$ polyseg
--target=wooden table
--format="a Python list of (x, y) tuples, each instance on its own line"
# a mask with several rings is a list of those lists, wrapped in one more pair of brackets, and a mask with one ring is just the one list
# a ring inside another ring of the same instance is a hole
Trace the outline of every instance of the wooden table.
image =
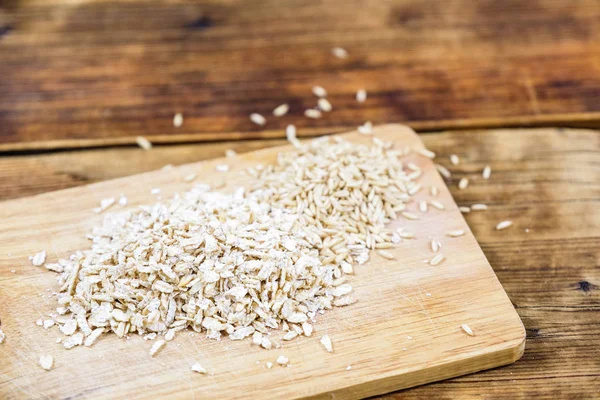
[[(466, 214), (467, 220), (528, 330), (525, 356), (514, 365), (391, 394), (387, 398), (600, 398), (600, 135), (596, 131), (555, 128), (474, 130), (483, 127), (559, 125), (597, 127), (600, 116), (600, 8), (595, 0), (567, 1), (364, 1), (354, 0), (313, 2), (264, 0), (250, 3), (237, 0), (187, 1), (128, 1), (118, 5), (106, 1), (17, 0), (0, 3), (0, 152), (0, 199), (10, 199), (93, 182), (218, 156), (229, 148), (242, 152), (279, 144), (283, 126), (295, 122), (302, 135), (342, 131), (364, 122), (407, 122), (419, 131), (466, 129), (422, 134), (424, 142), (454, 174), (449, 184), (458, 204), (487, 203), (490, 210)], [(309, 88), (316, 83), (327, 87), (335, 110), (319, 121), (301, 118), (302, 110), (315, 104)], [(289, 101), (293, 112), (279, 121), (271, 117), (265, 130), (252, 125), (246, 116), (255, 110), (267, 115), (274, 106)], [(195, 142), (156, 147), (148, 153), (130, 145), (138, 134), (163, 143)], [(369, 100), (359, 107), (352, 94), (362, 86), (369, 90)], [(344, 46), (351, 54), (343, 61), (330, 56), (332, 46)], [(508, 218), (516, 223), (510, 231), (493, 231), (494, 224)], [(464, 192), (455, 189), (459, 176), (471, 177), (471, 184)], [(174, 112), (184, 113), (184, 125), (178, 129), (171, 125)], [(488, 163), (493, 169), (490, 181), (480, 179), (480, 171)], [(461, 156), (459, 166), (450, 166), (449, 154)]]

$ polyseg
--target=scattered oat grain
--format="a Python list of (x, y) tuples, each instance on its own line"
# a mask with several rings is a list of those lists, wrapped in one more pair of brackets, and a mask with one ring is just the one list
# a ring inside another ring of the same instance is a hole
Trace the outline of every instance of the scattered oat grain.
[(486, 165), (483, 170), (482, 173), (482, 177), (487, 180), (488, 179), (490, 178), (491, 174), (491, 167), (488, 165)]
[(474, 336), (474, 333), (470, 327), (466, 324), (462, 324), (461, 327), (462, 330), (470, 336)]
[(330, 102), (325, 98), (319, 98), (318, 103), (318, 108), (324, 112), (329, 112), (332, 110), (332, 106)]
[(508, 220), (500, 222), (496, 226), (496, 230), (502, 230), (507, 228), (513, 225), (513, 222), (509, 220)]
[(459, 237), (464, 235), (465, 233), (465, 231), (463, 230), (454, 230), (446, 232), (446, 235), (450, 237)]
[(446, 168), (439, 164), (435, 164), (435, 166), (438, 171), (444, 178), (449, 179), (450, 179), (451, 175), (450, 171)]
[(475, 211), (486, 210), (488, 209), (488, 206), (484, 204), (474, 204), (471, 206), (471, 210)]
[(273, 114), (275, 117), (279, 117), (283, 116), (287, 114), (289, 110), (289, 105), (286, 103), (280, 105), (273, 110)]
[(322, 116), (322, 112), (318, 109), (308, 109), (306, 110), (305, 110), (304, 114), (307, 118), (316, 119), (321, 118)]
[(31, 262), (33, 266), (41, 266), (45, 263), (46, 259), (46, 251), (41, 251), (32, 256), (28, 257)]
[(460, 161), (459, 157), (455, 154), (453, 154), (450, 156), (450, 160), (453, 165), (458, 165)]
[(258, 113), (253, 113), (251, 114), (250, 115), (250, 120), (255, 124), (260, 126), (264, 126), (266, 123), (267, 122), (265, 117), (262, 115)]
[(315, 96), (322, 98), (327, 96), (327, 90), (322, 87), (317, 85), (312, 87), (312, 91)]
[(417, 151), (418, 153), (419, 154), (425, 157), (432, 159), (434, 159), (436, 155), (435, 153), (425, 148), (422, 148)]
[(152, 149), (153, 146), (151, 142), (146, 138), (142, 136), (137, 136), (136, 138), (136, 142), (138, 146), (144, 150), (148, 151)]
[(458, 184), (458, 188), (461, 190), (463, 190), (467, 188), (469, 184), (469, 179), (465, 177), (461, 178)]
[(343, 59), (344, 59), (348, 57), (348, 52), (343, 48), (339, 47), (335, 47), (332, 49), (332, 53), (336, 58)]
[(429, 262), (429, 264), (433, 266), (439, 265), (444, 259), (445, 257), (443, 254), (439, 253), (435, 256)]
[(362, 103), (366, 101), (367, 97), (367, 93), (365, 89), (359, 89), (356, 94), (356, 100), (360, 103)]

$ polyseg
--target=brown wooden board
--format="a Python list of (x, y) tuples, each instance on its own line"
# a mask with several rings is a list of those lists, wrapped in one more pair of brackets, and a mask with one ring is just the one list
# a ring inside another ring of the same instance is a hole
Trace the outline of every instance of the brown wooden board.
[[(249, 2), (241, 0), (180, 1), (160, 0), (104, 1), (37, 0), (8, 0), (0, 3), (0, 150), (91, 146), (130, 143), (140, 134), (162, 143), (193, 141), (282, 137), (285, 124), (296, 123), (302, 136), (342, 131), (370, 120), (375, 123), (404, 122), (419, 130), (527, 125), (597, 125), (600, 120), (600, 76), (597, 65), (600, 54), (600, 9), (596, 0), (558, 1), (430, 0), (329, 0), (320, 2), (265, 0)], [(327, 88), (334, 110), (318, 121), (303, 118), (302, 111), (317, 104), (310, 90), (316, 83)], [(272, 109), (285, 101), (291, 105), (290, 115), (277, 119), (271, 116)], [(247, 117), (254, 111), (270, 117), (265, 128), (253, 125)], [(350, 57), (341, 61), (330, 54), (334, 45), (346, 48)], [(369, 99), (360, 106), (353, 98), (358, 88), (367, 88)], [(175, 128), (171, 121), (176, 112), (184, 113), (183, 127)]]
[[(30, 265), (26, 257), (44, 248), (52, 261), (88, 246), (85, 234), (104, 217), (91, 212), (101, 199), (123, 193), (129, 198), (129, 208), (153, 201), (152, 188), (159, 187), (164, 198), (189, 187), (181, 178), (194, 171), (207, 183), (227, 183), (225, 190), (248, 182), (243, 170), (249, 166), (272, 161), (281, 147), (249, 153), (232, 158), (213, 160), (6, 202), (0, 204), (0, 217), (3, 227), (0, 237), (0, 291), (3, 329), (8, 338), (0, 348), (0, 392), (4, 398), (69, 397), (103, 398), (114, 397), (148, 398), (159, 396), (210, 398), (223, 398), (243, 395), (252, 398), (294, 398), (317, 397), (356, 398), (382, 393), (510, 363), (519, 358), (524, 350), (525, 331), (519, 318), (430, 159), (413, 153), (406, 158), (423, 168), (422, 184), (426, 187), (436, 185), (442, 190), (438, 198), (448, 209), (423, 213), (418, 221), (398, 220), (391, 225), (415, 232), (417, 238), (400, 244), (393, 250), (396, 260), (385, 260), (374, 253), (369, 263), (356, 268), (356, 276), (350, 279), (359, 302), (349, 307), (335, 309), (318, 318), (313, 337), (300, 339), (268, 351), (255, 348), (248, 342), (212, 341), (195, 334), (181, 334), (153, 359), (147, 354), (150, 345), (137, 336), (125, 341), (106, 334), (91, 348), (78, 348), (68, 351), (55, 343), (56, 329), (46, 332), (33, 322), (57, 306), (50, 291), (57, 290), (54, 273)], [(415, 148), (423, 146), (413, 131), (400, 125), (387, 125), (375, 129), (377, 137)], [(421, 260), (433, 257), (429, 245), (430, 237), (440, 238), (447, 259), (439, 266), (430, 266)], [(39, 355), (47, 353), (55, 355), (56, 367), (48, 373), (36, 365)], [(275, 360), (281, 353), (289, 358), (293, 367), (265, 369), (265, 362)], [(195, 376), (188, 368), (198, 360), (215, 375)], [(317, 339), (324, 334), (330, 335), (334, 344), (334, 354), (326, 353)], [(456, 238), (445, 237), (445, 231), (465, 229), (467, 236)], [(223, 161), (231, 165), (230, 173), (216, 173), (214, 167)], [(368, 141), (369, 137), (352, 133), (346, 137), (355, 142)], [(461, 330), (461, 324), (468, 324), (476, 334), (471, 337)], [(428, 198), (430, 194), (423, 190), (417, 197)]]

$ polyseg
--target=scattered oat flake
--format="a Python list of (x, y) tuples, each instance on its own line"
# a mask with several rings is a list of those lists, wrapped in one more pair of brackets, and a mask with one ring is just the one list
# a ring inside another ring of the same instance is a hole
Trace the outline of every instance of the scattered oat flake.
[(207, 370), (199, 363), (194, 363), (191, 367), (191, 371), (202, 374), (207, 374)]
[(322, 114), (320, 110), (316, 109), (306, 109), (304, 115), (308, 118), (316, 119), (321, 118)]
[(459, 180), (458, 187), (461, 190), (463, 190), (467, 188), (469, 184), (469, 179), (465, 177), (464, 177)]
[(231, 149), (227, 149), (225, 152), (225, 156), (228, 157), (233, 157), (237, 156), (237, 152), (235, 150)]
[(325, 335), (321, 337), (320, 342), (329, 353), (333, 353), (332, 341), (328, 335)]
[(474, 336), (474, 333), (470, 327), (466, 324), (462, 324), (461, 327), (462, 330), (470, 336)]
[(46, 330), (55, 325), (55, 321), (51, 319), (48, 319), (43, 321), (43, 325), (42, 325), (45, 330), (46, 328)]
[(105, 328), (100, 327), (95, 329), (86, 337), (84, 342), (84, 346), (88, 347), (92, 346), (102, 333), (104, 332)]
[(218, 164), (220, 165), (216, 165), (216, 170), (219, 172), (225, 172), (229, 171), (229, 165), (225, 164)]
[(327, 90), (322, 87), (317, 85), (312, 87), (312, 91), (315, 96), (322, 98), (327, 96)]
[(173, 126), (179, 128), (177, 127), (181, 127), (183, 123), (183, 117), (182, 113), (176, 113), (173, 118)]
[(349, 364), (346, 368), (347, 371), (350, 371), (352, 368), (351, 364), (350, 366)]
[(289, 105), (285, 103), (280, 105), (273, 110), (273, 115), (277, 117), (279, 117), (283, 116), (287, 114), (289, 110)]
[(41, 367), (45, 370), (48, 370), (52, 369), (54, 363), (54, 359), (52, 355), (41, 355), (39, 359), (39, 363)]
[(466, 214), (466, 213), (470, 213), (471, 212), (471, 208), (467, 206), (460, 206), (459, 209), (460, 212)]
[(356, 94), (356, 100), (360, 103), (362, 103), (366, 101), (367, 97), (367, 93), (365, 89), (359, 89)]
[(358, 132), (361, 134), (365, 135), (369, 135), (373, 133), (372, 129), (373, 127), (372, 123), (370, 121), (366, 121), (364, 124), (358, 127)]
[(136, 142), (138, 146), (144, 150), (148, 151), (152, 149), (153, 146), (151, 142), (146, 138), (142, 136), (137, 136), (136, 138)]
[(500, 222), (496, 226), (496, 230), (502, 230), (507, 228), (513, 225), (513, 222), (509, 220), (508, 220)]
[(443, 254), (439, 253), (429, 261), (429, 264), (433, 266), (439, 265), (444, 259), (445, 258)]
[(490, 178), (491, 174), (491, 167), (488, 165), (486, 165), (483, 170), (482, 173), (482, 177), (487, 180), (488, 179)]
[(192, 173), (187, 175), (182, 179), (186, 182), (190, 182), (196, 179), (196, 174), (194, 173)]
[(266, 362), (266, 364), (265, 364), (267, 369), (271, 369), (273, 365), (273, 363), (271, 362)]
[(162, 348), (166, 343), (166, 341), (164, 340), (156, 340), (158, 341), (154, 342), (149, 352), (150, 357), (154, 357)]
[(435, 158), (436, 154), (433, 152), (425, 148), (422, 148), (418, 150), (418, 154), (419, 154), (428, 158), (433, 159)]
[(151, 190), (151, 194), (155, 195), (160, 194), (161, 190), (160, 188), (154, 188), (152, 189)]
[(33, 266), (41, 266), (45, 263), (46, 259), (46, 253), (45, 251), (41, 251), (32, 256), (29, 257), (30, 261), (31, 261)]
[(465, 233), (465, 231), (463, 230), (454, 230), (446, 232), (446, 235), (450, 237), (459, 237), (464, 235)]
[(332, 53), (336, 58), (340, 59), (344, 59), (348, 57), (348, 52), (343, 48), (339, 47), (335, 47), (332, 49)]
[(282, 355), (281, 355), (277, 358), (276, 363), (282, 366), (286, 366), (289, 362), (289, 359), (286, 357)]
[(264, 126), (266, 123), (267, 122), (265, 117), (258, 113), (254, 113), (250, 114), (250, 120), (257, 125), (262, 126)]
[(332, 111), (332, 106), (330, 102), (325, 98), (319, 98), (318, 103), (318, 108), (324, 112), (328, 112)]
[(459, 157), (455, 154), (453, 154), (450, 156), (450, 160), (453, 165), (458, 165), (460, 161)]
[(128, 200), (127, 197), (122, 194), (121, 193), (118, 203), (121, 206), (126, 206), (128, 204)]

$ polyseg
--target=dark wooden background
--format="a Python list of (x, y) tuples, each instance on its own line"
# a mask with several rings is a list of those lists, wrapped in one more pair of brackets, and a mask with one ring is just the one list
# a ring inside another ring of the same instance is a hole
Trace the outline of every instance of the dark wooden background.
[[(454, 171), (449, 186), (459, 205), (487, 203), (490, 210), (464, 215), (528, 330), (524, 357), (513, 365), (387, 395), (391, 399), (600, 399), (600, 135), (597, 131), (555, 128), (475, 130), (494, 127), (537, 126), (600, 127), (600, 0), (179, 0), (0, 0), (0, 200), (20, 197), (219, 156), (229, 147), (244, 152), (281, 143), (284, 125), (296, 123), (302, 136), (342, 131), (370, 120), (375, 123), (406, 122), (419, 131), (453, 130), (421, 135), (427, 147), (438, 153), (438, 162)], [(307, 120), (301, 113), (316, 102), (309, 89), (317, 83), (327, 88), (335, 110), (320, 120)], [(247, 120), (251, 111), (266, 114), (283, 101), (291, 105), (290, 116), (270, 120), (263, 130)], [(165, 144), (147, 152), (130, 145), (139, 134)], [(370, 98), (361, 106), (353, 99), (356, 89), (367, 88)], [(350, 57), (341, 61), (329, 53), (334, 46), (346, 47)], [(492, 228), (502, 219), (514, 220), (514, 227), (499, 233)], [(479, 178), (482, 167), (488, 164), (494, 168), (489, 182)], [(183, 112), (184, 126), (175, 129), (171, 121), (175, 112)], [(472, 180), (465, 191), (456, 190), (457, 180), (464, 175)], [(459, 154), (461, 165), (450, 166), (449, 154)], [(8, 384), (0, 380), (0, 399)]]
[[(596, 0), (387, 0), (137, 0), (121, 1), (99, 0), (0, 0), (0, 150), (89, 146), (132, 143), (135, 136), (144, 135), (158, 142), (190, 141), (281, 136), (284, 125), (295, 122), (302, 135), (338, 131), (364, 123), (407, 122), (418, 131), (454, 128), (540, 125), (598, 126), (600, 119), (600, 3)], [(335, 111), (320, 120), (306, 120), (301, 113), (316, 102), (309, 89), (316, 83), (327, 88)], [(278, 120), (271, 118), (264, 131), (247, 120), (251, 111), (266, 114), (283, 101), (291, 103), (291, 115)], [(368, 90), (369, 100), (361, 107), (354, 100), (354, 92), (363, 86)], [(349, 57), (343, 61), (330, 55), (334, 45), (348, 49)], [(172, 119), (175, 112), (182, 112), (185, 119), (183, 127), (173, 128)]]

